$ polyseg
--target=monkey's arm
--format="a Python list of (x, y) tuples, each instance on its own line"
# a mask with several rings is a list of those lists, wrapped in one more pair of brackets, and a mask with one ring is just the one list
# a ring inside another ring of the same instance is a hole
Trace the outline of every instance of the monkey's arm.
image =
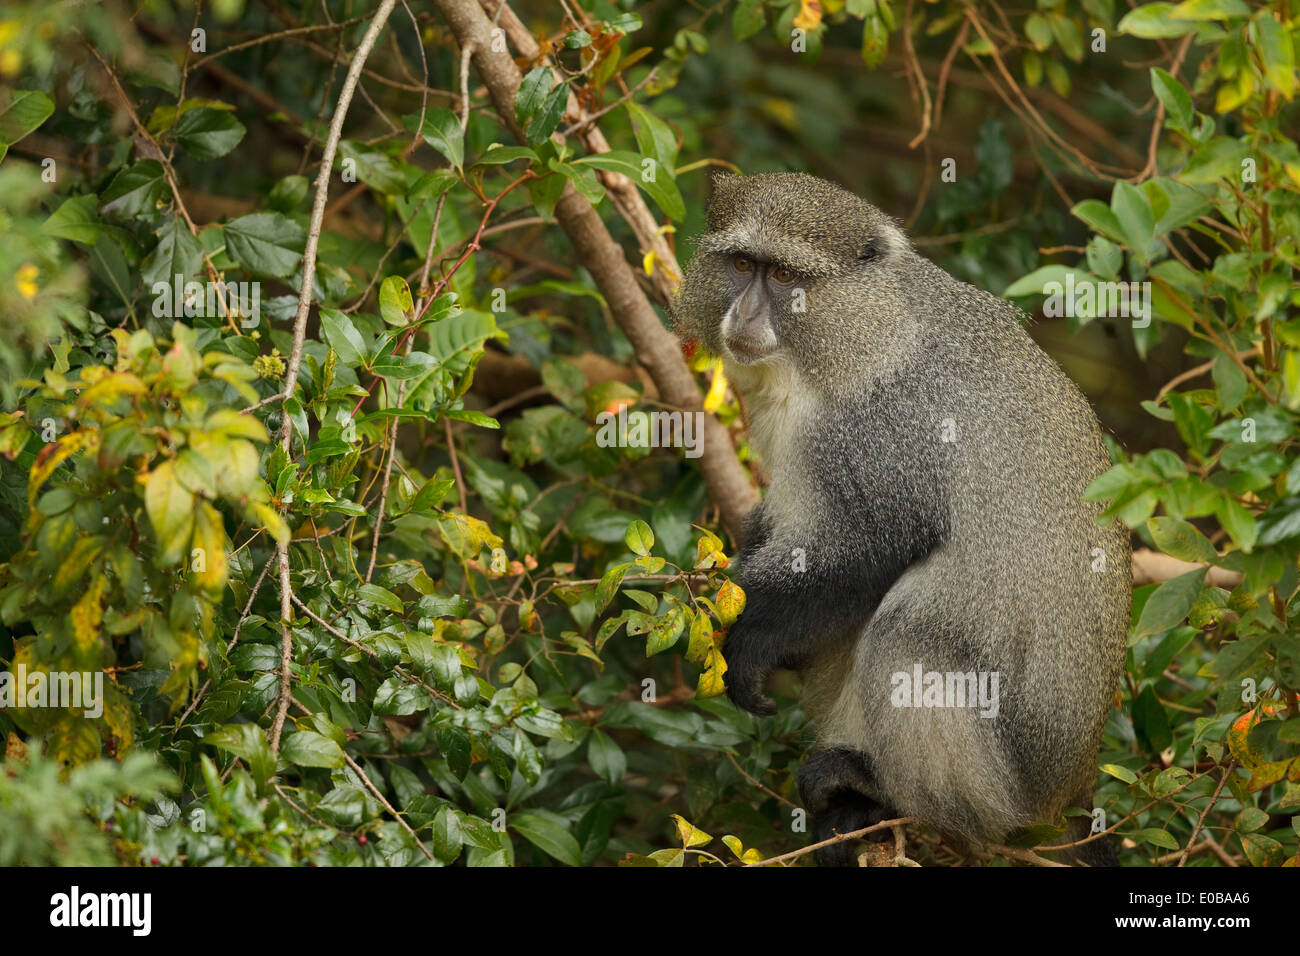
[(908, 470), (826, 474), (817, 533), (806, 538), (774, 529), (763, 504), (750, 516), (748, 540), (739, 559), (738, 580), (746, 595), (746, 608), (729, 632), (722, 650), (729, 666), (725, 679), (729, 696), (738, 706), (758, 714), (774, 714), (776, 705), (762, 693), (766, 677), (776, 668), (800, 669), (816, 650), (841, 641), (847, 650), (890, 588), (906, 570), (942, 544), (947, 534), (947, 512), (938, 486), (919, 459), (903, 457)]

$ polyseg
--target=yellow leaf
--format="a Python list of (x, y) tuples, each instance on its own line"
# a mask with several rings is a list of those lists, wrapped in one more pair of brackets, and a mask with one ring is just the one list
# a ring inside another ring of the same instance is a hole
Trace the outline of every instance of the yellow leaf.
[(61, 560), (53, 581), (53, 590), (55, 594), (60, 594), (79, 578), (95, 557), (103, 550), (104, 538), (100, 536), (80, 537), (72, 548)]
[(800, 11), (791, 22), (794, 27), (807, 31), (815, 30), (821, 23), (823, 13), (821, 4), (816, 0), (801, 0)]
[(181, 559), (186, 544), (189, 540), (194, 521), (194, 497), (175, 476), (173, 463), (169, 461), (160, 464), (148, 475), (145, 492), (146, 509), (157, 538), (158, 550), (157, 561), (161, 564), (173, 564)]
[(689, 661), (695, 663), (703, 663), (707, 656), (709, 649), (714, 646), (712, 639), (713, 630), (711, 620), (707, 612), (694, 612), (695, 616), (691, 624), (689, 642), (685, 657)]
[(703, 699), (720, 696), (725, 692), (725, 683), (723, 679), (728, 667), (720, 649), (714, 644), (710, 648), (705, 658), (705, 669), (698, 680), (696, 696)]
[(453, 513), (439, 518), (439, 528), (448, 547), (463, 559), (468, 560), (477, 558), (483, 547), (496, 548), (502, 547), (503, 542), (483, 520), (460, 513)]
[(220, 592), (226, 583), (227, 567), (226, 537), (220, 513), (207, 502), (200, 502), (196, 511), (189, 568), (197, 585), (211, 592)]
[(213, 436), (223, 436), (229, 438), (246, 438), (258, 442), (267, 442), (269, 439), (265, 428), (259, 420), (251, 415), (245, 415), (230, 409), (219, 409), (208, 417), (205, 423), (205, 429)]
[(69, 616), (77, 646), (83, 652), (87, 653), (93, 649), (99, 640), (103, 614), (101, 599), (107, 581), (103, 574), (95, 576), (86, 592), (71, 610)]
[(29, 474), (28, 501), (29, 507), (33, 505), (39, 489), (61, 463), (80, 450), (94, 451), (98, 446), (98, 433), (90, 430), (80, 430), (66, 435), (44, 448), (38, 455)]
[(112, 735), (116, 740), (119, 754), (129, 748), (133, 742), (134, 713), (127, 699), (112, 682), (106, 681), (104, 689), (104, 707), (103, 720)]
[(721, 406), (724, 400), (727, 387), (727, 381), (724, 375), (720, 359), (714, 359), (712, 364), (713, 375), (710, 386), (703, 405), (705, 412), (715, 413)]
[[(80, 409), (85, 410), (93, 406), (109, 404), (122, 395), (139, 395), (147, 393), (147, 389), (137, 376), (129, 372), (116, 372), (99, 378), (89, 387), (84, 389), (79, 396), (76, 404)], [(83, 372), (83, 382), (87, 378)]]
[(719, 590), (715, 603), (720, 623), (726, 628), (733, 624), (743, 611), (745, 606), (746, 598), (744, 591), (732, 581), (726, 581)]
[(695, 566), (697, 570), (716, 567), (725, 568), (729, 563), (722, 549), (722, 542), (716, 535), (705, 529), (699, 529), (705, 532), (697, 542), (697, 557)]
[(252, 510), (259, 524), (263, 526), (277, 543), (285, 544), (289, 541), (291, 534), (289, 527), (280, 514), (268, 504), (261, 502), (255, 502), (252, 506)]
[(670, 815), (674, 821), (679, 839), (683, 842), (683, 848), (690, 848), (704, 846), (711, 842), (713, 837), (695, 827), (679, 814)]
[(74, 766), (90, 762), (100, 756), (102, 746), (100, 737), (93, 722), (78, 716), (65, 715), (52, 727), (48, 735), (47, 756), (66, 764)]

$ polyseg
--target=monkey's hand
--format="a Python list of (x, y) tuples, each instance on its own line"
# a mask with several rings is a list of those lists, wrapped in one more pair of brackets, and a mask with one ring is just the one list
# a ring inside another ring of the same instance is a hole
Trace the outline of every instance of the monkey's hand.
[(777, 709), (774, 701), (763, 693), (764, 684), (774, 667), (759, 635), (743, 628), (743, 620), (733, 625), (727, 636), (722, 648), (727, 667), (724, 677), (727, 695), (737, 707), (760, 716), (769, 716), (775, 714)]

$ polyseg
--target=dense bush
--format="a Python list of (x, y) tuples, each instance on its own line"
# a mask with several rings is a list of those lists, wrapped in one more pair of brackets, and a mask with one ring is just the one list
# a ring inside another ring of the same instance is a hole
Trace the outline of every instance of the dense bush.
[[(1134, 322), (1079, 303), (1069, 328), (1109, 331), (1113, 361), (1187, 355), (1187, 370), (1129, 403), (1111, 469), (1090, 489), (1150, 547), (1191, 564), (1137, 587), (1126, 677), (1106, 732), (1094, 817), (1122, 837), (1124, 863), (1296, 865), (1300, 777), (1300, 637), (1291, 622), (1300, 553), (1300, 292), (1300, 154), (1293, 139), (1300, 3), (1193, 0), (1117, 12), (1110, 0), (1041, 0), (1032, 12), (948, 2), (744, 0), (703, 8), (596, 1), (519, 9), (535, 36), (500, 22), (524, 79), (504, 108), (440, 11), (476, 4), (234, 3), (147, 4), (133, 21), (119, 5), (14, 4), (0, 22), (0, 159), (0, 624), (0, 660), (8, 671), (105, 673), (102, 714), (46, 706), (0, 709), (7, 770), (0, 778), (0, 863), (645, 864), (757, 862), (808, 843), (792, 775), (808, 744), (792, 678), (778, 717), (755, 719), (723, 698), (725, 632), (745, 600), (728, 578), (730, 502), (693, 456), (599, 441), (599, 413), (673, 408), (631, 320), (631, 297), (650, 295), (661, 312), (677, 275), (671, 222), (698, 233), (708, 164), (837, 172), (837, 142), (866, 117), (912, 128), (920, 169), (897, 161), (870, 188), (904, 194), (919, 244), (955, 272), (1039, 310), (1053, 283), (1149, 283), (1152, 320)], [(611, 296), (610, 262), (569, 245), (570, 184), (607, 225), (641, 275), (626, 297)], [(686, 344), (687, 358), (735, 446), (704, 451), (751, 466), (742, 408), (712, 358)], [(928, 865), (957, 859), (932, 832), (910, 828), (908, 856)], [(1042, 862), (1024, 849), (1060, 832), (1042, 827), (987, 855)], [(1089, 127), (1110, 139), (1076, 146)]]

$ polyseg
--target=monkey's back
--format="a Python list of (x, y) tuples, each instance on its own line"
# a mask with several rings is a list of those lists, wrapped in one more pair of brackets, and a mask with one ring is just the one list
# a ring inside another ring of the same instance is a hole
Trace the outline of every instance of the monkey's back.
[[(941, 510), (944, 542), (895, 581), (857, 640), (850, 669), (841, 650), (827, 653), (805, 671), (806, 702), (826, 746), (852, 746), (869, 753), (890, 803), (954, 833), (996, 839), (1008, 829), (1040, 820), (1090, 793), (1100, 733), (1122, 665), (1131, 597), (1129, 542), (1118, 522), (1096, 523), (1102, 506), (1082, 500), (1085, 488), (1109, 466), (1096, 417), (1075, 384), (1028, 337), (1013, 306), (957, 280), (917, 256), (893, 280), (932, 292), (911, 319), (913, 347), (881, 378), (863, 355), (863, 392), (826, 401), (803, 449), (819, 475), (826, 514), (861, 513), (863, 526), (837, 529), (844, 549), (886, 520), (877, 509), (907, 510), (933, 494)], [(981, 718), (973, 708), (895, 707), (896, 676), (919, 664), (924, 672), (998, 673), (998, 715)], [(888, 524), (906, 534), (906, 520)]]

